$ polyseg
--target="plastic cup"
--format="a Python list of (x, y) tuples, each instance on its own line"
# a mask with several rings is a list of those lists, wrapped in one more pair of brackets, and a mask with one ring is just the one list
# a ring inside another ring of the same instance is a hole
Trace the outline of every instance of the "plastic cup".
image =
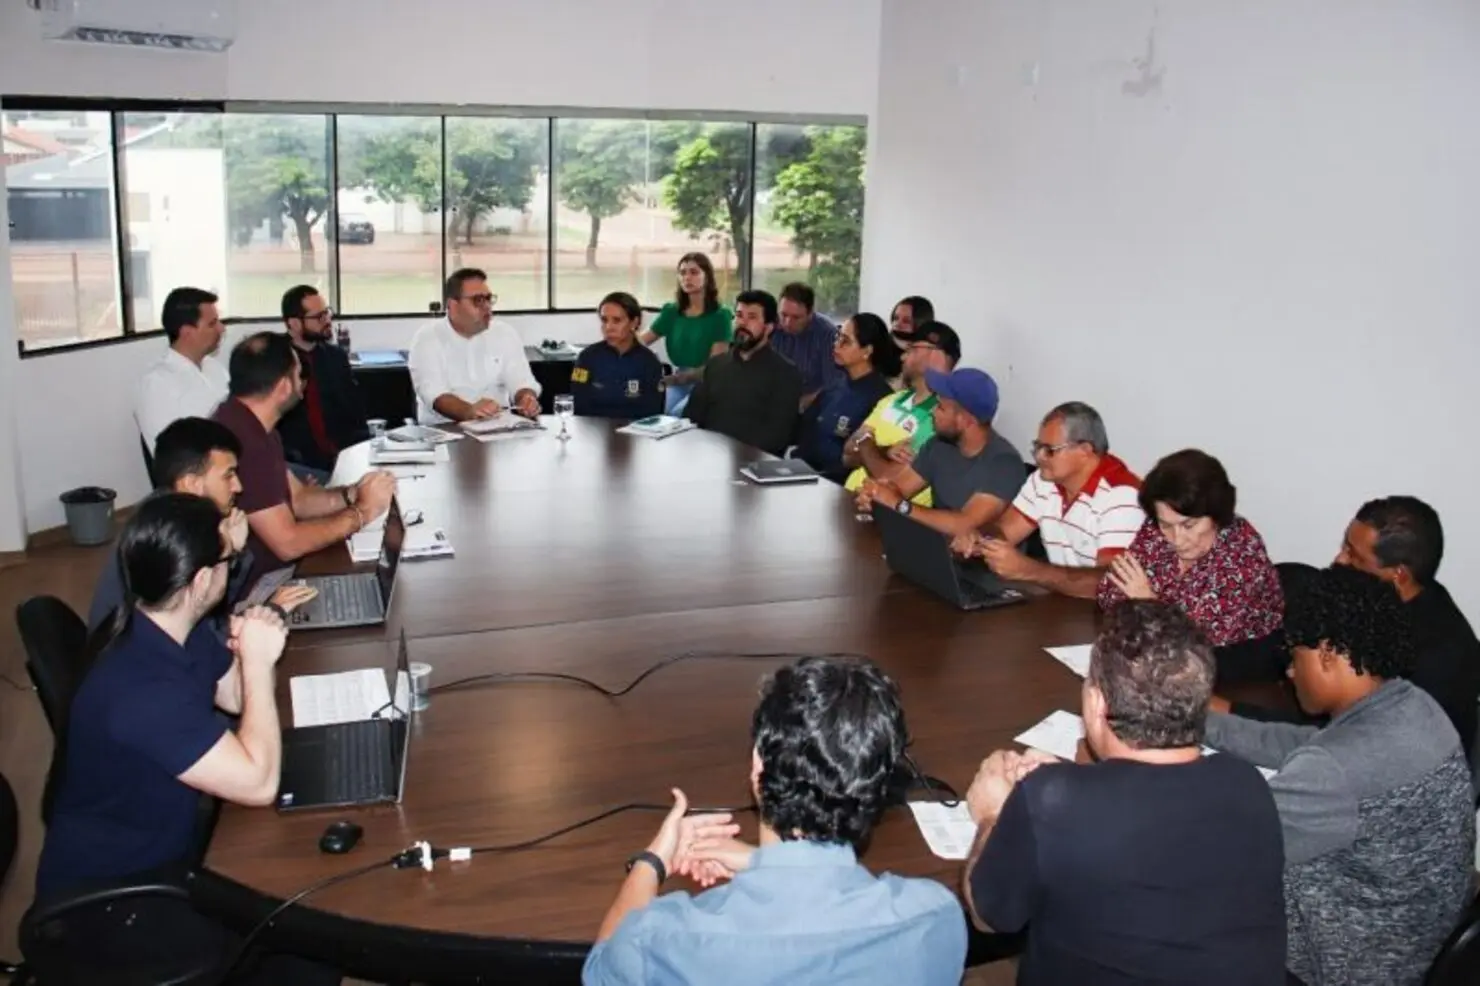
[(418, 712), (428, 708), (429, 702), (430, 678), (433, 670), (431, 665), (423, 662), (411, 662), (408, 667), (410, 675), (414, 707)]
[(371, 437), (376, 438), (383, 436), (386, 430), (387, 423), (385, 419), (375, 418), (368, 419), (367, 423)]

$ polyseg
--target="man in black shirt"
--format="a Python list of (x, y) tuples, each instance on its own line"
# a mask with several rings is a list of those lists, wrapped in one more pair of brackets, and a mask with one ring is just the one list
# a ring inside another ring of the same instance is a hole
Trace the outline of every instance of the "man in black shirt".
[[(1442, 525), (1434, 508), (1416, 497), (1399, 495), (1365, 502), (1346, 529), (1335, 563), (1356, 568), (1387, 581), (1404, 601), (1417, 657), (1410, 680), (1430, 695), (1441, 706), (1459, 734), (1465, 755), (1473, 762), (1480, 721), (1480, 641), (1446, 589), (1436, 578), (1443, 553), (1444, 541)], [(1309, 723), (1323, 721), (1293, 709), (1277, 709), (1215, 697), (1209, 708), (1257, 720)], [(1299, 579), (1308, 566), (1281, 564), (1282, 580)]]
[(702, 428), (719, 432), (753, 447), (779, 455), (791, 444), (799, 415), (803, 378), (796, 366), (768, 345), (778, 317), (777, 300), (767, 292), (755, 290), (740, 293), (735, 304), (735, 339), (730, 351), (711, 358), (704, 368), (703, 375), (688, 404), (685, 416)]
[(1435, 579), (1443, 554), (1443, 529), (1438, 515), (1430, 505), (1412, 496), (1393, 496), (1364, 503), (1348, 526), (1336, 562), (1376, 575), (1391, 584), (1405, 604), (1413, 629), (1416, 663), (1410, 680), (1437, 701), (1456, 728), (1466, 757), (1473, 757), (1480, 707), (1480, 641), (1444, 586)]
[(1061, 763), (1043, 754), (995, 753), (984, 762), (966, 798), (979, 829), (965, 872), (965, 894), (973, 920), (981, 928), (1012, 933), (1027, 927), (1027, 946), (1019, 967), (1019, 986), (1070, 984), (1195, 983), (1201, 986), (1265, 986), (1284, 982), (1286, 937), (1281, 823), (1266, 782), (1251, 765), (1234, 757), (1199, 753), (1215, 668), (1212, 650), (1202, 633), (1180, 609), (1157, 601), (1127, 601), (1109, 614), (1093, 652), (1081, 703), (1087, 745), (1099, 762), (1085, 765)]
[(326, 483), (341, 450), (369, 438), (366, 411), (346, 353), (333, 343), (333, 312), (315, 288), (301, 284), (284, 293), (281, 312), (288, 333), (299, 356), (305, 382), (304, 398), (284, 415), (277, 428), (290, 467)]

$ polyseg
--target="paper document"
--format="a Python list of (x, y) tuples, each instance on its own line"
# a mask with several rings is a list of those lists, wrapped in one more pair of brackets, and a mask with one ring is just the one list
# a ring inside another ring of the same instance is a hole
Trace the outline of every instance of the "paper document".
[(546, 434), (545, 428), (533, 428), (482, 433), (472, 433), (468, 436), (481, 443), (485, 443), (525, 439)]
[(503, 411), (489, 418), (463, 421), (460, 426), (466, 433), (476, 436), (498, 433), (541, 430), (543, 426), (539, 421), (508, 411)]
[[(407, 561), (454, 556), (454, 549), (444, 530), (420, 524), (406, 530), (400, 557), (402, 561)], [(347, 540), (346, 545), (353, 561), (359, 563), (375, 561), (379, 558), (383, 540), (383, 524), (381, 528), (363, 530)]]
[(669, 437), (697, 427), (693, 421), (683, 418), (667, 415), (657, 415), (638, 420), (617, 429), (618, 433), (658, 439)]
[(393, 439), (402, 439), (413, 442), (429, 443), (435, 445), (459, 440), (466, 436), (460, 433), (448, 431), (433, 427), (414, 424), (409, 424), (387, 431), (387, 436)]
[(1070, 646), (1048, 647), (1045, 650), (1081, 678), (1085, 678), (1088, 672), (1090, 661), (1092, 645), (1074, 645)]
[(290, 681), (290, 689), (294, 728), (368, 720), (388, 705), (390, 696), (384, 671), (378, 668), (330, 674), (294, 676)]
[(952, 808), (938, 802), (918, 801), (909, 802), (909, 806), (932, 853), (940, 858), (952, 860), (964, 860), (968, 856), (977, 831), (976, 825), (972, 821), (966, 804), (963, 800)]
[(1043, 720), (1015, 738), (1015, 742), (1071, 762), (1076, 759), (1078, 742), (1084, 735), (1083, 721), (1078, 715), (1063, 711), (1055, 711)]

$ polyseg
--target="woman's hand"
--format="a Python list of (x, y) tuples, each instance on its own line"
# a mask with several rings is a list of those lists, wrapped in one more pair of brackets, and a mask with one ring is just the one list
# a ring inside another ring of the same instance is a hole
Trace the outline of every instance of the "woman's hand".
[(1108, 570), (1108, 575), (1112, 583), (1130, 599), (1147, 600), (1155, 600), (1157, 596), (1141, 563), (1130, 552), (1124, 552), (1113, 559)]

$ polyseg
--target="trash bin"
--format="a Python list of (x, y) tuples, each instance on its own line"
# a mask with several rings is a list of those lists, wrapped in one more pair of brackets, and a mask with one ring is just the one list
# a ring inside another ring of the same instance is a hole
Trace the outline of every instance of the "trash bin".
[(97, 487), (81, 487), (63, 493), (60, 497), (71, 537), (75, 544), (85, 546), (105, 544), (111, 540), (114, 505), (117, 495), (115, 490)]

